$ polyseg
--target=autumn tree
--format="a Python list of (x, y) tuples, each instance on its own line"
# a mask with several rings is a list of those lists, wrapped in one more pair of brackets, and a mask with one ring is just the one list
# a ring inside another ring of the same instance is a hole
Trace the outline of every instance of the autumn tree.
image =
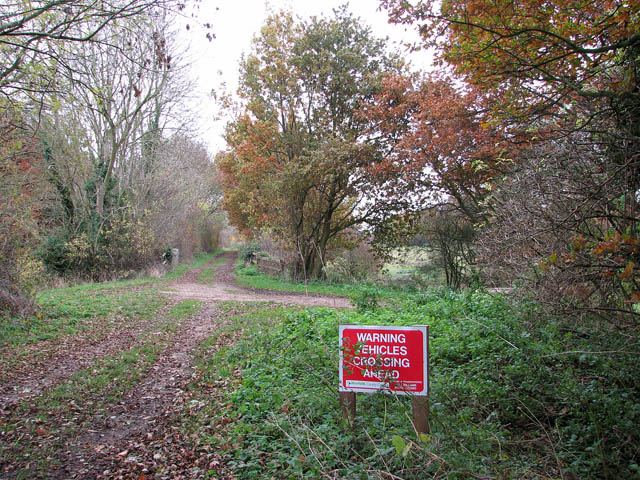
[(416, 24), (427, 46), (434, 47), (441, 65), (447, 65), (471, 84), (480, 86), (493, 94), (494, 110), (509, 118), (526, 118), (529, 122), (539, 115), (573, 115), (582, 107), (577, 99), (602, 100), (596, 112), (607, 115), (614, 111), (636, 110), (640, 94), (637, 89), (637, 61), (640, 38), (638, 23), (640, 4), (633, 0), (599, 0), (584, 2), (576, 0), (540, 2), (535, 1), (517, 2), (511, 0), (489, 1), (483, 0), (419, 1), (414, 3), (397, 0), (382, 0), (381, 4), (388, 9), (391, 21), (398, 23)]
[[(556, 311), (566, 312), (565, 305), (577, 305), (567, 293), (572, 285), (591, 293), (575, 312), (591, 311), (616, 322), (626, 315), (636, 315), (633, 305), (640, 297), (636, 285), (640, 271), (634, 245), (638, 241), (640, 227), (637, 203), (640, 175), (640, 93), (637, 74), (640, 43), (638, 18), (640, 7), (637, 1), (619, 0), (529, 2), (455, 0), (444, 2), (383, 0), (392, 21), (417, 25), (427, 45), (435, 49), (441, 66), (449, 68), (489, 99), (488, 125), (507, 124), (529, 130), (532, 144), (522, 153), (511, 172), (496, 181), (493, 208), (496, 215), (490, 218), (490, 230), (504, 237), (510, 226), (529, 224), (531, 216), (547, 227), (543, 230), (518, 230), (513, 236), (530, 239), (522, 246), (532, 264), (536, 254), (538, 264), (552, 266), (536, 272), (528, 270), (529, 286), (540, 291), (554, 292)], [(498, 265), (510, 252), (499, 249), (488, 254)], [(546, 172), (546, 180), (532, 183), (541, 172)], [(558, 182), (557, 188), (549, 188), (554, 177)], [(518, 208), (512, 203), (516, 197), (522, 201)], [(519, 222), (511, 215), (520, 212)], [(496, 241), (494, 247), (508, 244)]]
[(7, 315), (16, 315), (34, 312), (34, 305), (29, 296), (34, 286), (34, 277), (42, 274), (29, 260), (29, 251), (37, 244), (39, 227), (47, 187), (43, 177), (44, 163), (40, 154), (38, 141), (29, 130), (17, 127), (22, 123), (19, 112), (4, 111), (0, 118), (0, 213), (0, 273), (0, 321)]
[(385, 148), (385, 156), (375, 167), (401, 179), (401, 185), (409, 190), (423, 211), (413, 229), (428, 237), (432, 248), (439, 253), (440, 264), (444, 267), (448, 285), (458, 289), (470, 270), (476, 226), (486, 220), (490, 213), (488, 200), (492, 184), (508, 167), (522, 137), (519, 133), (488, 124), (487, 109), (484, 105), (485, 99), (477, 89), (464, 86), (444, 76), (420, 78), (392, 75), (384, 78), (383, 89), (362, 110), (362, 114), (371, 121), (372, 133)]
[(331, 18), (315, 18), (301, 23), (285, 13), (270, 17), (253, 43), (252, 50), (242, 63), (239, 90), (244, 105), (242, 114), (228, 125), (226, 137), (230, 150), (218, 157), (218, 165), (224, 175), (224, 204), (232, 223), (248, 232), (268, 232), (292, 253), (296, 260), (296, 276), (315, 277), (320, 276), (329, 246), (350, 228), (363, 225), (376, 226), (400, 210), (405, 198), (384, 198), (379, 193), (386, 183), (394, 182), (382, 169), (375, 176), (372, 166), (381, 159), (381, 151), (371, 139), (368, 126), (370, 122), (359, 114), (359, 108), (380, 90), (383, 73), (401, 68), (400, 62), (386, 52), (384, 41), (373, 36), (371, 31), (342, 8)]
[(382, 160), (375, 165), (376, 169), (392, 172), (410, 186), (413, 193), (425, 198), (424, 203), (425, 207), (448, 205), (461, 211), (472, 224), (482, 221), (486, 213), (485, 203), (493, 179), (504, 171), (517, 147), (517, 142), (522, 141), (522, 134), (490, 125), (484, 98), (477, 89), (457, 87), (452, 79), (445, 77), (428, 77), (420, 80), (404, 76), (391, 75), (384, 78), (382, 90), (362, 110), (362, 115), (372, 121), (371, 130), (385, 147), (385, 154)]

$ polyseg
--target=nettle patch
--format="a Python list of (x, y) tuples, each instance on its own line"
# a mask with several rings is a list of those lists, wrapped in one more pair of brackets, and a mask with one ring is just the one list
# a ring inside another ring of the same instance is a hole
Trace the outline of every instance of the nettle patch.
[[(619, 334), (594, 335), (586, 328), (568, 329), (551, 319), (541, 320), (531, 305), (509, 305), (503, 298), (482, 293), (433, 290), (384, 307), (369, 305), (360, 311), (262, 309), (249, 314), (254, 321), (243, 338), (204, 362), (217, 380), (230, 382), (225, 413), (226, 436), (211, 443), (227, 446), (239, 478), (291, 478), (389, 478), (389, 474), (404, 478), (467, 478), (471, 476), (519, 478), (560, 477), (570, 472), (579, 478), (635, 478), (640, 441), (636, 426), (640, 421), (638, 368), (629, 358), (639, 352), (638, 344)], [(343, 422), (338, 405), (338, 324), (403, 325), (428, 324), (430, 328), (431, 378), (431, 433), (417, 436), (411, 425), (411, 398), (379, 394), (358, 396), (358, 414), (352, 427)]]

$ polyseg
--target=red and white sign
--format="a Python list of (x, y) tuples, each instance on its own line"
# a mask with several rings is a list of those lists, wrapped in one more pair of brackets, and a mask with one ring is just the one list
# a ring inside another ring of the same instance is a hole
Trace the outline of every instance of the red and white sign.
[(424, 396), (428, 395), (428, 326), (387, 327), (380, 326), (340, 325), (339, 329), (340, 347), (340, 382), (339, 391), (369, 393), (380, 391), (392, 393)]

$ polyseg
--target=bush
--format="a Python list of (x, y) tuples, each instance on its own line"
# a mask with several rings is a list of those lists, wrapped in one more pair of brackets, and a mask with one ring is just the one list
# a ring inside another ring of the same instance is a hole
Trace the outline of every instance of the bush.
[(250, 266), (242, 268), (238, 270), (237, 271), (238, 274), (246, 276), (256, 276), (260, 275), (260, 273), (255, 265), (250, 265)]
[(38, 251), (38, 256), (48, 270), (62, 275), (77, 274), (94, 279), (99, 279), (105, 276), (120, 276), (148, 265), (161, 257), (161, 252), (156, 248), (154, 233), (150, 226), (141, 219), (123, 217), (113, 219), (104, 226), (103, 230), (97, 233), (92, 232), (90, 227), (82, 225), (75, 234), (62, 228), (47, 236)]
[(257, 258), (261, 251), (259, 244), (255, 242), (247, 242), (239, 248), (238, 252), (239, 254), (239, 259), (243, 264), (245, 266), (252, 264), (256, 262)]
[(70, 233), (63, 229), (60, 229), (46, 236), (42, 244), (36, 253), (49, 271), (61, 274), (68, 272), (71, 268), (71, 264), (69, 260), (66, 245), (70, 238)]
[(369, 279), (371, 275), (379, 269), (380, 265), (378, 260), (366, 245), (361, 244), (356, 248), (342, 252), (341, 254), (326, 262), (324, 266), (324, 273), (328, 281), (332, 283), (353, 283), (365, 281)]
[(376, 310), (379, 305), (380, 292), (378, 288), (374, 287), (362, 287), (350, 296), (350, 299), (353, 305), (356, 306), (357, 311), (361, 313), (372, 310)]

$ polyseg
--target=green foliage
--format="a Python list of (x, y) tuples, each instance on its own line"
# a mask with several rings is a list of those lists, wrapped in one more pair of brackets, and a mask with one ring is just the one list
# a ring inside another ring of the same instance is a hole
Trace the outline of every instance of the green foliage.
[(362, 287), (350, 296), (351, 301), (358, 311), (358, 312), (363, 313), (369, 311), (374, 311), (379, 307), (380, 290), (376, 287)]
[[(340, 296), (348, 296), (360, 294), (362, 287), (352, 284), (339, 284), (327, 283), (319, 280), (315, 280), (305, 283), (296, 282), (280, 278), (272, 277), (262, 273), (254, 266), (236, 269), (236, 281), (239, 285), (254, 288), (267, 290)], [(391, 298), (403, 295), (401, 291), (391, 288), (378, 287), (379, 295), (387, 298)]]
[[(636, 426), (640, 421), (640, 369), (634, 359), (640, 351), (639, 343), (613, 331), (604, 336), (594, 335), (587, 325), (572, 332), (553, 321), (529, 323), (538, 314), (529, 304), (509, 305), (503, 298), (479, 292), (455, 292), (443, 289), (424, 292), (398, 303), (361, 312), (321, 310), (280, 313), (278, 323), (251, 333), (208, 364), (216, 372), (241, 370), (241, 383), (230, 391), (231, 411), (235, 466), (239, 478), (319, 478), (326, 475), (336, 478), (386, 478), (385, 472), (407, 479), (440, 478), (465, 479), (474, 476), (508, 478), (558, 478), (571, 474), (576, 478), (636, 478), (640, 439)], [(395, 325), (430, 324), (431, 408), (431, 435), (416, 436), (410, 425), (410, 399), (377, 394), (358, 396), (358, 415), (353, 429), (347, 429), (340, 417), (337, 401), (338, 323)], [(268, 308), (261, 314), (270, 317)]]
[(261, 251), (260, 245), (256, 242), (247, 242), (240, 247), (238, 252), (239, 254), (238, 256), (239, 262), (242, 262), (242, 265), (245, 266), (252, 263), (256, 261), (257, 258)]
[(261, 275), (261, 274), (255, 265), (250, 265), (250, 266), (242, 268), (237, 270), (237, 274), (246, 277), (253, 277)]
[[(398, 194), (383, 196), (382, 190), (394, 181), (376, 169), (376, 163), (384, 153), (382, 148), (371, 140), (371, 125), (359, 112), (360, 108), (382, 85), (382, 76), (389, 71), (402, 71), (403, 63), (397, 56), (388, 53), (385, 40), (377, 37), (344, 7), (335, 9), (331, 17), (315, 17), (301, 22), (285, 11), (269, 17), (252, 45), (252, 50), (240, 65), (239, 94), (243, 100), (240, 114), (227, 126), (226, 135), (229, 151), (217, 157), (217, 162), (225, 186), (224, 205), (231, 223), (243, 231), (252, 233), (267, 232), (293, 261), (293, 277), (298, 278), (320, 278), (328, 250), (349, 237), (348, 230), (361, 225), (378, 225), (399, 212), (407, 202)], [(362, 197), (370, 198), (370, 202), (358, 202)], [(375, 202), (369, 195), (376, 190)]]
[(200, 237), (200, 246), (203, 251), (209, 253), (216, 251), (219, 247), (219, 235), (226, 223), (222, 219), (215, 217), (208, 217), (205, 219), (201, 220), (198, 226)]
[(38, 251), (40, 259), (50, 271), (60, 274), (75, 273), (95, 280), (105, 274), (121, 274), (148, 264), (155, 259), (159, 260), (161, 256), (154, 242), (154, 235), (150, 225), (144, 221), (132, 215), (123, 214), (112, 218), (98, 230), (93, 229), (93, 222), (83, 222), (77, 231), (61, 228), (47, 236)]
[(59, 229), (46, 236), (37, 253), (44, 264), (50, 271), (58, 273), (63, 273), (68, 271), (71, 267), (68, 256), (66, 245), (70, 235), (65, 229)]

